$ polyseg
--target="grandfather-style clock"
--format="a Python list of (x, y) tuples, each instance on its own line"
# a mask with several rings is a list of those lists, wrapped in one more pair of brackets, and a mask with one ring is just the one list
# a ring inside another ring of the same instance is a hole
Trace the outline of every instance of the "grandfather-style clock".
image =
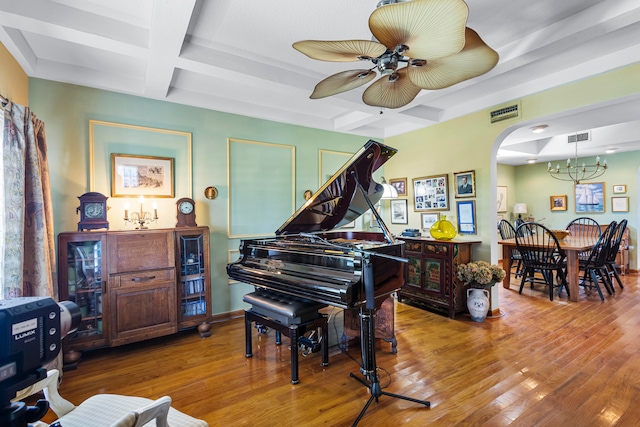
[(193, 199), (189, 198), (181, 198), (176, 202), (177, 208), (177, 220), (176, 227), (196, 227), (197, 225), (195, 221), (195, 203)]
[(78, 231), (96, 229), (109, 228), (109, 224), (107, 220), (107, 212), (108, 208), (106, 204), (107, 197), (100, 193), (96, 192), (89, 192), (78, 197), (80, 201), (80, 205), (75, 211), (80, 213), (80, 221), (78, 224)]

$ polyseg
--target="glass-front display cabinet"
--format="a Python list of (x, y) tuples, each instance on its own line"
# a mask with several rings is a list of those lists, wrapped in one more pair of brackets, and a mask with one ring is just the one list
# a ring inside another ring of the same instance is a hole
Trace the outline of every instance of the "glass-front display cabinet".
[(108, 312), (105, 306), (108, 302), (105, 292), (105, 285), (107, 272), (106, 263), (106, 233), (93, 232), (83, 233), (61, 233), (58, 237), (58, 273), (60, 300), (68, 300), (76, 303), (79, 307), (82, 317), (78, 330), (66, 338), (65, 352), (107, 346), (107, 319), (102, 317), (104, 312)]
[(176, 228), (176, 250), (178, 273), (178, 290), (179, 294), (178, 303), (178, 328), (182, 329), (197, 326), (202, 336), (209, 336), (210, 320), (209, 306), (211, 308), (209, 274), (209, 227), (186, 227), (184, 228)]

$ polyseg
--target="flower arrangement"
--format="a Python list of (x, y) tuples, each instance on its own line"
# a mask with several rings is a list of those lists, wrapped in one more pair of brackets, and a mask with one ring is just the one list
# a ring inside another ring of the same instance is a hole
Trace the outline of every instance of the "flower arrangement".
[(505, 270), (496, 265), (492, 265), (484, 261), (477, 261), (464, 264), (462, 264), (457, 267), (456, 274), (458, 279), (464, 282), (465, 285), (478, 288), (491, 288), (494, 284), (503, 280), (506, 274)]

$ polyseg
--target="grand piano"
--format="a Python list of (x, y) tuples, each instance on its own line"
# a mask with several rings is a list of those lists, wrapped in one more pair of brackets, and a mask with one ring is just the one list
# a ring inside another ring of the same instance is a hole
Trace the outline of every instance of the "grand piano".
[[(349, 375), (370, 389), (370, 397), (353, 424), (355, 427), (373, 401), (378, 402), (379, 397), (384, 395), (430, 406), (430, 402), (383, 391), (377, 371), (375, 349), (376, 328), (375, 313), (391, 293), (399, 289), (404, 283), (404, 242), (395, 240), (374, 207), (383, 194), (383, 187), (373, 180), (372, 173), (395, 154), (397, 150), (370, 139), (352, 158), (276, 231), (276, 237), (241, 241), (239, 261), (227, 265), (228, 275), (232, 278), (271, 292), (285, 294), (347, 309), (346, 314), (358, 308), (362, 358), (360, 372), (365, 378)], [(370, 209), (383, 233), (331, 231), (358, 218)], [(297, 366), (294, 373), (295, 350), (292, 345), (292, 383), (297, 382)], [(250, 337), (247, 333), (247, 354), (250, 354)], [(323, 356), (328, 361), (327, 349)], [(395, 338), (392, 346), (395, 353)]]
[[(381, 199), (383, 186), (373, 180), (372, 174), (398, 151), (374, 140), (370, 140), (356, 153), (308, 200), (276, 231), (276, 237), (241, 241), (239, 259), (227, 266), (228, 276), (234, 279), (264, 289), (307, 299), (342, 308), (357, 307), (368, 302), (369, 306), (379, 308), (388, 295), (400, 288), (404, 282), (404, 242), (395, 240), (373, 206)], [(370, 209), (375, 216), (381, 229), (382, 233), (333, 230), (349, 223), (363, 214)]]

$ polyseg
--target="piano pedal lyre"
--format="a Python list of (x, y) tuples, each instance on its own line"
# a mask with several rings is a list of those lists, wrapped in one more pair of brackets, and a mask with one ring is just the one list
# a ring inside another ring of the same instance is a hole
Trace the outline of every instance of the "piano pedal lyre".
[(322, 339), (322, 335), (318, 334), (318, 330), (313, 330), (308, 332), (304, 335), (298, 338), (298, 348), (301, 354), (305, 357), (312, 353), (317, 352), (321, 350)]

